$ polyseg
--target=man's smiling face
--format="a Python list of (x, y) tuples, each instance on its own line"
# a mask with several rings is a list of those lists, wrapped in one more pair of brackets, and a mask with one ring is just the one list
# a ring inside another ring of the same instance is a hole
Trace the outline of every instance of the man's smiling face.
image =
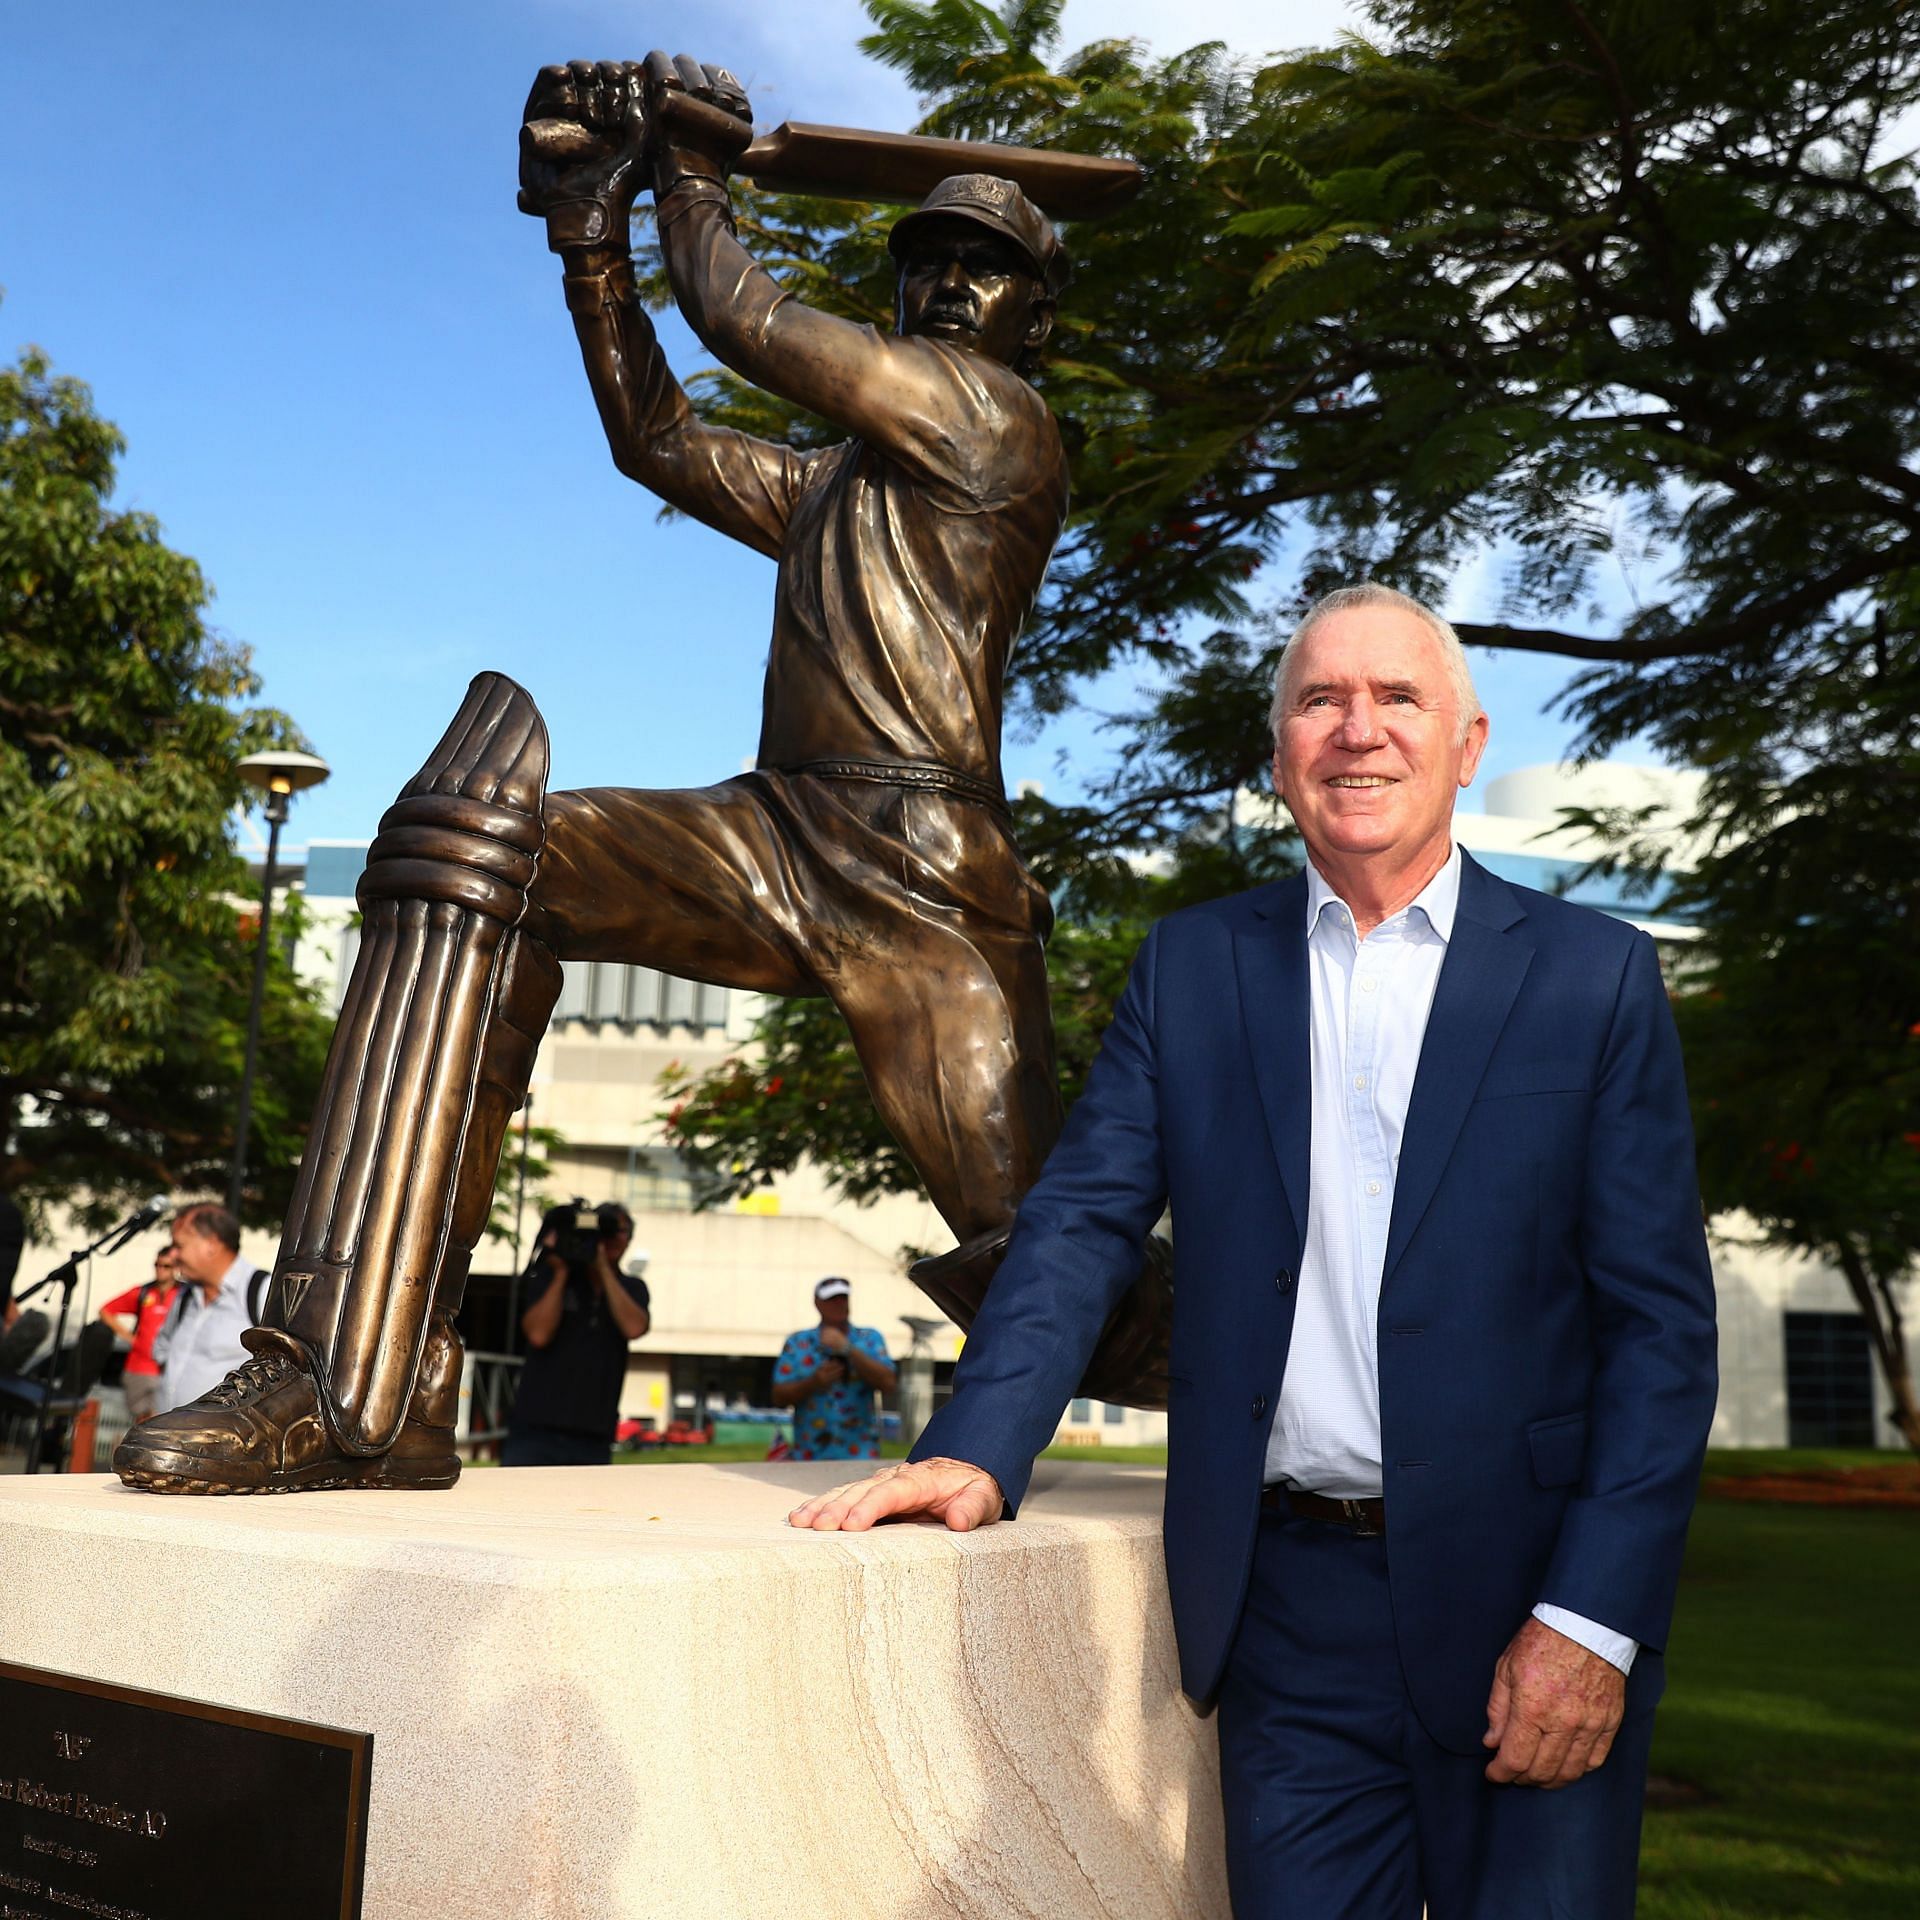
[(1273, 762), (1274, 779), (1319, 866), (1378, 855), (1397, 869), (1445, 854), (1456, 793), (1471, 782), (1486, 740), (1489, 722), (1482, 713), (1463, 732), (1456, 694), (1441, 641), (1423, 620), (1399, 607), (1353, 607), (1331, 614), (1310, 630), (1290, 664)]
[(914, 234), (901, 265), (898, 296), (898, 331), (904, 335), (928, 337), (984, 354), (1011, 367), (1027, 349), (1042, 345), (1051, 324), (1051, 301), (1036, 298), (1037, 280), (1019, 250), (971, 220), (955, 217), (930, 221)]

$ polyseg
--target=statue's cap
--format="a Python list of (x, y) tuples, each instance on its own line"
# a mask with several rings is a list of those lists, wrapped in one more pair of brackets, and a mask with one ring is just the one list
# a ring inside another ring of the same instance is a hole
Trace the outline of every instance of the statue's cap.
[(1025, 257), (1050, 294), (1057, 297), (1071, 277), (1068, 256), (1052, 223), (1013, 181), (987, 174), (973, 173), (950, 176), (935, 186), (919, 207), (896, 222), (889, 235), (889, 250), (898, 261), (916, 232), (936, 219), (962, 219), (974, 222), (1012, 243)]

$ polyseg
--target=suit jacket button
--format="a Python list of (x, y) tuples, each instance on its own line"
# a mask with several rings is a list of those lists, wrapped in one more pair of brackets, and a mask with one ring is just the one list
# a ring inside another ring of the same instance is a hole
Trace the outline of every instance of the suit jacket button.
[(1278, 1291), (1285, 1293), (1294, 1285), (1294, 1276), (1289, 1269), (1282, 1267), (1275, 1274), (1274, 1283)]
[(1268, 1403), (1265, 1395), (1255, 1395), (1252, 1404), (1252, 1418), (1257, 1421), (1265, 1414)]

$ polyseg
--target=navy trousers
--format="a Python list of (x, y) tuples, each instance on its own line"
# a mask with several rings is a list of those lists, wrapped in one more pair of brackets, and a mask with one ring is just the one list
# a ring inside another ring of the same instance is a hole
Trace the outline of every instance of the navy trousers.
[[(1653, 1718), (1651, 1697), (1626, 1720), (1604, 1765), (1563, 1790), (1491, 1785), (1483, 1775), (1489, 1754), (1460, 1755), (1431, 1741), (1410, 1706), (1396, 1648), (1385, 1540), (1286, 1515), (1264, 1514), (1248, 1602), (1220, 1692), (1218, 1721), (1230, 1882), (1235, 1920), (1419, 1920), (1424, 1906), (1430, 1920), (1627, 1920), (1633, 1911), (1641, 1810)], [(1635, 1696), (1658, 1695), (1642, 1682)]]

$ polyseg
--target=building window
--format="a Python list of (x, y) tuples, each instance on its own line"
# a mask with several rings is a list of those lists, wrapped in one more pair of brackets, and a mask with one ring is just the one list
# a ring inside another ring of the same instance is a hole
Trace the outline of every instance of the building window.
[(1124, 1424), (1127, 1410), (1123, 1405), (1112, 1403), (1103, 1403), (1103, 1423), (1109, 1426), (1116, 1426)]
[(1788, 1312), (1784, 1315), (1789, 1445), (1796, 1447), (1874, 1447), (1872, 1360), (1865, 1323), (1859, 1314)]
[(1070, 1402), (1069, 1422), (1078, 1425), (1091, 1424), (1091, 1399), (1083, 1397), (1076, 1397)]
[(651, 1025), (660, 1028), (684, 1025), (698, 1029), (724, 1027), (727, 1015), (727, 990), (666, 975), (649, 968), (609, 962), (563, 962), (563, 986), (553, 1017), (554, 1024), (575, 1020), (623, 1026)]
[(655, 1149), (633, 1155), (626, 1176), (623, 1199), (633, 1212), (690, 1211), (695, 1203), (693, 1185), (679, 1156), (666, 1149)]

